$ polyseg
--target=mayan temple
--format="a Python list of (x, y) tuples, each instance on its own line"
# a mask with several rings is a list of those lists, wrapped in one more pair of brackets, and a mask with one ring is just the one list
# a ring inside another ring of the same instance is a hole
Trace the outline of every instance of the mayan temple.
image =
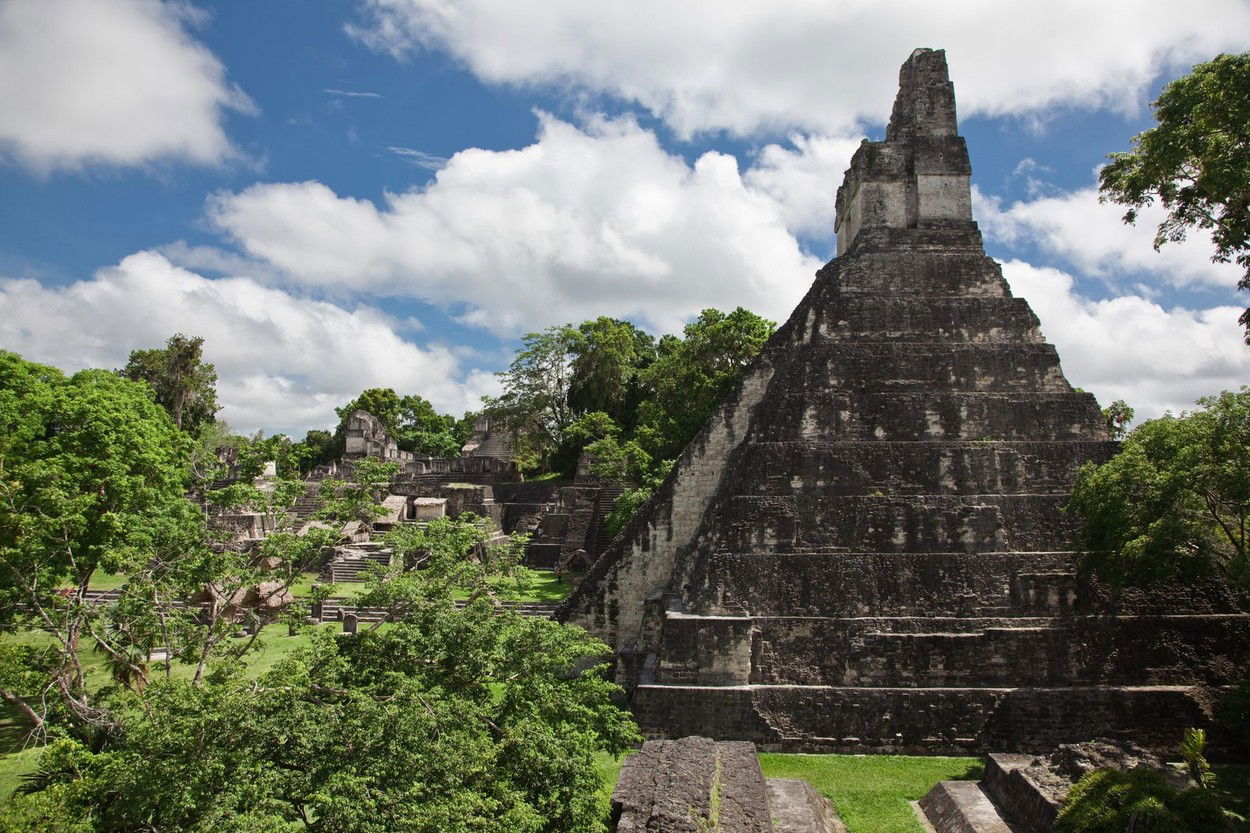
[(597, 634), (616, 651), (618, 676), (645, 731), (652, 736), (704, 735), (794, 749), (938, 753), (993, 749), (1041, 749), (1102, 735), (1174, 746), (1183, 726), (1209, 723), (1212, 688), (1250, 672), (1250, 622), (1220, 587), (1113, 593), (1078, 571), (1072, 543), (1074, 520), (1061, 510), (1080, 464), (1114, 455), (1095, 399), (1070, 386), (1026, 301), (1012, 296), (998, 265), (987, 256), (971, 212), (969, 155), (956, 125), (955, 98), (943, 51), (920, 49), (907, 58), (884, 142), (863, 142), (837, 194), (837, 254), (680, 460), (659, 492), (606, 551), (558, 615)]

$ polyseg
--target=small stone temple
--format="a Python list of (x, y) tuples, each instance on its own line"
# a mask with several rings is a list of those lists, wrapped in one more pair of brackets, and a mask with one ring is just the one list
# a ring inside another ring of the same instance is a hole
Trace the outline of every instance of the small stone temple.
[(1080, 572), (1073, 547), (1074, 518), (1062, 510), (1079, 467), (1115, 454), (1094, 397), (1071, 387), (1027, 302), (1012, 295), (971, 217), (969, 156), (956, 124), (955, 98), (943, 51), (919, 49), (907, 59), (884, 141), (863, 141), (837, 194), (837, 254), (680, 459), (659, 491), (601, 556), (557, 616), (586, 628), (612, 647), (636, 717), (649, 736), (751, 740), (767, 748), (954, 753), (982, 750), (1052, 750), (1058, 743), (1127, 736), (1149, 745), (1175, 747), (1183, 727), (1209, 725), (1213, 689), (1250, 673), (1250, 621), (1222, 586), (1113, 591)]

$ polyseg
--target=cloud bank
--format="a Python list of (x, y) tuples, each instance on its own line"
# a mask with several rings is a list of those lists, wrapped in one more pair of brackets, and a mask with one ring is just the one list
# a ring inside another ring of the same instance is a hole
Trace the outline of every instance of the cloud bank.
[(1237, 319), (1242, 309), (1232, 306), (1218, 306), (1207, 309), (1166, 308), (1147, 298), (1132, 294), (1096, 301), (1080, 294), (1073, 276), (1056, 268), (1039, 267), (1015, 259), (1002, 264), (1013, 293), (1026, 299), (1040, 319), (1044, 336), (1057, 347), (1067, 380), (1094, 393), (1103, 406), (1121, 398), (1136, 409), (1137, 420), (1157, 417), (1168, 411), (1192, 410), (1197, 397), (1237, 389), (1250, 378), (1250, 351), (1243, 342)]
[(710, 151), (691, 164), (662, 148), (655, 135), (630, 119), (596, 119), (583, 129), (542, 113), (536, 142), (513, 151), (464, 150), (450, 158), (427, 187), (387, 196), (383, 205), (339, 195), (320, 182), (261, 184), (210, 200), (209, 220), (250, 256), (277, 269), (291, 282), (321, 291), (418, 298), (447, 308), (464, 306), (460, 319), (503, 335), (604, 314), (633, 318), (659, 331), (674, 331), (703, 307), (748, 307), (774, 319), (785, 318), (807, 287), (823, 259), (804, 253), (791, 230), (811, 228), (813, 215), (828, 224), (823, 232), (830, 237), (834, 188), (854, 143), (805, 142), (794, 148), (765, 147), (758, 166), (743, 174), (733, 156)]
[(1038, 114), (1057, 105), (1131, 110), (1139, 106), (1150, 83), (1162, 70), (1207, 60), (1220, 51), (1242, 51), (1250, 38), (1250, 6), (1239, 0), (1204, 0), (1199, 8), (1169, 0), (1133, 0), (1029, 2), (1022, 0), (850, 0), (816, 3), (805, 0), (747, 0), (740, 2), (642, 0), (612, 4), (565, 0), (518, 4), (509, 0), (360, 0), (361, 16), (348, 30), (372, 48), (401, 57), (419, 49), (443, 50), (486, 83), (544, 85), (610, 95), (642, 106), (682, 135), (722, 129), (739, 134), (793, 130), (841, 136), (885, 119), (896, 88), (895, 69), (916, 46), (948, 48), (962, 115)]
[(187, 4), (149, 0), (0, 0), (0, 153), (42, 174), (97, 163), (132, 166), (170, 158), (204, 164), (220, 163), (237, 155), (221, 125), (228, 108), (252, 113), (254, 106), (242, 91), (227, 82), (224, 66), (206, 47), (189, 36), (187, 26), (202, 16)]
[(71, 371), (85, 367), (122, 367), (132, 349), (161, 346), (174, 331), (205, 337), (205, 359), (215, 364), (219, 377), (219, 399), (225, 406), (220, 415), (237, 431), (283, 431), (300, 438), (309, 427), (326, 427), (337, 421), (333, 410), (368, 387), (381, 386), (424, 395), (443, 411), (458, 414), (478, 406), (481, 394), (498, 392), (492, 373), (474, 369), (465, 371), (451, 349), (436, 345), (421, 347), (397, 335), (396, 322), (375, 308), (361, 305), (349, 310), (331, 303), (301, 298), (245, 278), (208, 279), (172, 265), (162, 254), (141, 251), (85, 280), (62, 287), (46, 287), (33, 280), (0, 279), (0, 343), (27, 358)]

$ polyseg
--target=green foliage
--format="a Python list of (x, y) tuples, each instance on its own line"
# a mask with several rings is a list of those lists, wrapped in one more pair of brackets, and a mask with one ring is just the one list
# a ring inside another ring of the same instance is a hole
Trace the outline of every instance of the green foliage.
[(1102, 466), (1088, 464), (1080, 470), (1069, 506), (1081, 516), (1081, 546), (1100, 573), (1116, 582), (1136, 582), (1175, 577), (1191, 577), (1215, 573), (1243, 586), (1250, 586), (1250, 565), (1247, 561), (1246, 542), (1247, 517), (1250, 512), (1250, 387), (1235, 393), (1229, 392), (1199, 400), (1200, 410), (1178, 417), (1170, 415), (1138, 425), (1126, 438), (1121, 453)]
[(319, 632), (309, 647), (253, 681), (230, 673), (214, 673), (200, 687), (180, 680), (154, 682), (143, 694), (125, 697), (126, 733), (122, 740), (94, 754), (77, 742), (63, 741), (45, 751), (45, 768), (57, 775), (44, 793), (14, 798), (7, 810), (10, 819), (28, 819), (33, 809), (65, 825), (93, 831), (363, 831), (600, 831), (605, 809), (593, 763), (595, 753), (617, 753), (637, 737), (627, 715), (609, 703), (614, 689), (596, 669), (572, 673), (580, 658), (604, 649), (574, 628), (492, 610), (481, 603), (459, 613), (449, 604), (415, 606), (403, 621), (346, 639)]
[(1120, 441), (1126, 434), (1128, 425), (1134, 418), (1134, 409), (1123, 400), (1116, 400), (1101, 412), (1111, 439)]
[(153, 392), (158, 403), (168, 410), (176, 427), (195, 435), (204, 424), (213, 422), (219, 406), (216, 400), (217, 375), (214, 366), (202, 361), (203, 338), (175, 334), (169, 338), (164, 348), (131, 351), (126, 367), (118, 372), (122, 377), (147, 384)]
[(740, 307), (728, 314), (712, 309), (705, 309), (696, 320), (685, 327), (682, 340), (667, 335), (659, 341), (657, 360), (640, 373), (640, 380), (649, 395), (639, 408), (640, 437), (652, 455), (662, 459), (676, 458), (715, 410), (775, 330), (776, 324)]
[(644, 394), (638, 380), (638, 372), (655, 359), (655, 343), (651, 336), (628, 322), (602, 316), (579, 324), (572, 337), (572, 372), (568, 392), (568, 404), (575, 413), (603, 412), (615, 421), (630, 428), (635, 425), (637, 408)]
[(315, 429), (307, 431), (304, 439), (292, 446), (292, 453), (297, 462), (300, 475), (305, 474), (317, 466), (331, 462), (341, 453), (341, 449), (336, 446), (334, 435), (327, 431)]
[[(18, 698), (29, 690), (3, 688), (0, 696), (22, 709), (37, 733), (45, 733), (58, 708), (67, 709), (71, 720), (104, 727), (113, 721), (89, 689), (78, 651), (84, 640), (105, 653), (121, 679), (136, 683), (145, 677), (138, 649), (151, 644), (157, 627), (148, 602), (175, 585), (184, 596), (210, 556), (206, 548), (202, 514), (186, 498), (185, 453), (191, 444), (142, 385), (106, 371), (87, 370), (66, 378), (55, 370), (26, 362), (14, 354), (0, 352), (0, 613), (2, 626), (32, 621), (55, 638), (52, 647), (34, 660), (48, 677), (38, 713)], [(134, 593), (107, 609), (87, 603), (83, 597), (95, 573), (127, 574)]]
[(638, 510), (643, 505), (650, 499), (655, 490), (650, 487), (641, 487), (630, 489), (625, 489), (615, 500), (612, 511), (605, 520), (605, 529), (609, 537), (615, 537), (626, 525)]
[[(507, 371), (499, 374), (505, 390), (499, 398), (486, 400), (486, 412), (509, 431), (516, 459), (523, 470), (572, 472), (581, 451), (591, 443), (604, 442), (597, 452), (606, 459), (622, 451), (636, 457), (636, 449), (659, 461), (675, 458), (714, 411), (774, 330), (776, 325), (740, 308), (728, 314), (709, 308), (685, 328), (683, 338), (664, 336), (657, 345), (651, 337), (630, 323), (603, 317), (574, 325), (558, 325), (523, 337), (522, 346)], [(629, 479), (640, 482), (643, 476), (637, 472)], [(648, 466), (632, 466), (641, 472)]]
[(365, 390), (355, 399), (341, 407), (335, 409), (340, 419), (338, 430), (339, 436), (345, 430), (347, 417), (355, 410), (363, 410), (376, 417), (388, 433), (394, 436), (399, 426), (401, 403), (398, 394), (391, 388), (371, 388)]
[(1168, 833), (1207, 833), (1223, 829), (1225, 816), (1210, 791), (1194, 788), (1179, 793), (1169, 785), (1160, 773), (1141, 768), (1131, 771), (1097, 770), (1086, 775), (1073, 787), (1056, 823), (1057, 833), (1122, 833), (1129, 831)]
[(1205, 730), (1198, 728), (1185, 728), (1179, 750), (1186, 763), (1190, 775), (1196, 784), (1204, 788), (1210, 787), (1214, 783), (1215, 777), (1205, 756), (1207, 739)]
[[(1250, 52), (1239, 55), (1223, 54), (1208, 62), (1194, 66), (1191, 73), (1168, 84), (1153, 105), (1157, 126), (1134, 137), (1133, 151), (1110, 154), (1111, 162), (1100, 172), (1101, 197), (1129, 207), (1123, 218), (1128, 223), (1136, 222), (1140, 209), (1158, 202), (1168, 213), (1157, 229), (1155, 247), (1182, 240), (1194, 228), (1209, 230), (1215, 247), (1213, 261), (1234, 262), (1246, 270), (1238, 288), (1250, 291)], [(1240, 317), (1250, 342), (1250, 309)]]
[(566, 431), (575, 418), (568, 399), (574, 353), (579, 331), (569, 325), (561, 325), (539, 332), (526, 333), (522, 338), (522, 345), (507, 370), (498, 374), (503, 386), (503, 393), (497, 398), (484, 399), (485, 412), (511, 435), (514, 451), (522, 468), (545, 467), (550, 464), (551, 456), (564, 444)]
[[(346, 639), (315, 630), (306, 647), (254, 676), (243, 676), (236, 665), (222, 664), (198, 682), (172, 678), (113, 694), (113, 706), (125, 730), (96, 747), (69, 738), (47, 747), (40, 765), (39, 789), (0, 808), (0, 831), (31, 829), (112, 831), (326, 831), (360, 833), (506, 830), (581, 833), (602, 830), (607, 808), (594, 762), (640, 740), (628, 715), (610, 702), (619, 690), (583, 660), (608, 651), (577, 628), (508, 612), (492, 601), (490, 571), (500, 566), (475, 555), (483, 541), (482, 526), (471, 519), (430, 524), (421, 540), (395, 535), (394, 542), (427, 553), (421, 569), (381, 571), (370, 578), (357, 603), (390, 609), (390, 621)], [(472, 589), (463, 611), (452, 601), (452, 588)]]
[(186, 440), (177, 433), (167, 414), (148, 397), (145, 387), (103, 371), (87, 370), (66, 379), (55, 370), (27, 363), (13, 353), (0, 353), (0, 559), (0, 593), (13, 600), (49, 602), (57, 587), (67, 583), (83, 588), (96, 570), (118, 572), (143, 566), (153, 556), (182, 548), (203, 531), (196, 510), (184, 497), (186, 475), (182, 460)]
[(345, 480), (328, 478), (321, 482), (319, 489), (322, 506), (315, 517), (341, 522), (354, 521), (371, 522), (383, 516), (387, 512), (380, 502), (385, 498), (390, 480), (398, 471), (398, 464), (365, 457), (354, 464), (351, 480)]
[[(438, 457), (457, 457), (472, 427), (472, 414), (459, 421), (449, 415), (438, 414), (431, 403), (419, 395), (400, 396), (391, 388), (372, 388), (364, 391), (352, 401), (335, 410), (340, 419), (333, 438), (333, 455), (317, 462), (327, 462), (342, 453), (345, 442), (347, 419), (354, 410), (363, 410), (376, 417), (401, 450)], [(305, 442), (311, 449), (320, 438), (312, 438), (312, 431)]]
[(760, 763), (766, 777), (800, 778), (807, 781), (832, 801), (851, 833), (925, 833), (910, 803), (924, 796), (936, 782), (944, 780), (976, 780), (981, 776), (982, 764), (977, 758), (967, 758), (867, 755), (808, 755), (760, 753)]

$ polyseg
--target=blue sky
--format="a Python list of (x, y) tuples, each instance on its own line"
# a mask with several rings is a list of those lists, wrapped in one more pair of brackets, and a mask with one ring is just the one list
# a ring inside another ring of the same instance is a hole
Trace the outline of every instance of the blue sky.
[(236, 430), (293, 433), (333, 423), (333, 407), (375, 384), (417, 393), (458, 414), (492, 392), (521, 332), (602, 314), (625, 317), (657, 333), (676, 330), (701, 308), (743, 305), (782, 321), (833, 250), (833, 193), (860, 137), (880, 138), (903, 60), (916, 45), (946, 49), (973, 164), (976, 218), (1015, 292), (1031, 301), (1071, 380), (1107, 401), (1123, 397), (1147, 417), (1248, 380), (1250, 352), (1239, 339), (1235, 268), (1212, 264), (1203, 238), (1153, 253), (1151, 223), (1126, 228), (1094, 192), (1096, 165), (1151, 123), (1147, 104), (1168, 80), (1222, 51), (1243, 52), (1250, 41), (1250, 5), (1225, 0), (1180, 4), (1157, 2), (766, 2), (588, 4), (577, 0), (375, 0), (160, 3), (156, 0), (0, 0), (0, 347), (68, 369), (122, 365), (131, 349), (160, 345), (173, 331), (201, 335), (219, 373), (223, 415)]

